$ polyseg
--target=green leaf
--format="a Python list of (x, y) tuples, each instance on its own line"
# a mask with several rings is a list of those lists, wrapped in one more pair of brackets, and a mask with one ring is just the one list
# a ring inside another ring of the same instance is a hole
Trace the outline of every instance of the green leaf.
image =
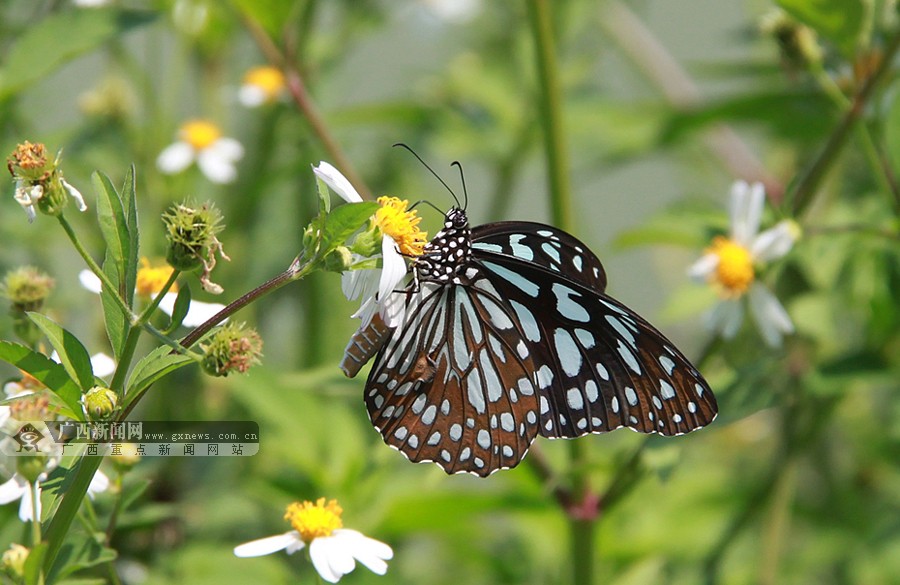
[(31, 585), (36, 585), (41, 583), (41, 569), (42, 563), (47, 551), (47, 544), (41, 543), (31, 549), (24, 565), (24, 579), (26, 584)]
[(141, 359), (135, 366), (129, 377), (126, 387), (126, 405), (148, 387), (156, 381), (168, 374), (194, 361), (191, 357), (177, 353), (173, 354), (171, 348), (167, 346), (161, 346), (152, 351)]
[(336, 208), (325, 217), (320, 250), (323, 254), (344, 243), (348, 237), (363, 226), (379, 207), (377, 202), (359, 202), (357, 203), (347, 203)]
[(60, 361), (72, 380), (78, 381), (83, 391), (89, 390), (93, 385), (94, 378), (89, 354), (87, 350), (75, 336), (47, 317), (39, 313), (29, 311), (28, 316), (44, 333), (58, 354)]
[(149, 479), (141, 479), (134, 483), (130, 483), (123, 488), (121, 496), (121, 511), (123, 512), (129, 509), (132, 504), (138, 500), (152, 483)]
[(125, 276), (125, 270), (126, 258), (131, 258), (130, 244), (131, 242), (122, 201), (118, 193), (107, 175), (98, 171), (93, 173), (92, 178), (97, 198), (97, 210), (99, 226), (106, 245), (106, 259), (104, 263), (104, 271), (110, 274), (111, 269), (115, 271), (116, 281), (119, 286), (119, 294), (123, 296), (130, 307), (131, 297), (123, 285), (127, 283)]
[[(113, 297), (118, 294), (103, 287), (100, 294), (104, 317), (104, 325), (116, 360), (120, 359), (123, 351), (129, 323), (128, 318)], [(104, 273), (108, 276), (114, 287), (119, 288), (119, 280), (113, 263), (105, 261), (103, 267)]]
[(128, 233), (128, 254), (125, 258), (125, 299), (128, 306), (133, 308), (133, 299), (136, 283), (140, 245), (139, 236), (139, 225), (138, 221), (136, 199), (135, 167), (133, 163), (128, 169), (120, 195)]
[(157, 16), (156, 12), (109, 10), (69, 10), (56, 12), (26, 28), (24, 32), (12, 45), (5, 59), (5, 63), (0, 71), (0, 100), (6, 99), (44, 77), (65, 63), (115, 37), (129, 30), (153, 21)]
[(104, 457), (82, 457), (77, 466), (70, 473), (74, 474), (71, 484), (65, 491), (60, 504), (48, 525), (45, 534), (45, 541), (48, 546), (47, 552), (43, 564), (45, 572), (50, 570), (60, 551), (68, 533), (72, 522), (83, 501), (89, 485), (99, 467)]
[(97, 536), (104, 539), (105, 535), (101, 534), (97, 535), (84, 535), (79, 539), (66, 541), (60, 549), (57, 560), (54, 564), (53, 571), (48, 577), (48, 582), (56, 582), (60, 579), (67, 577), (75, 572), (115, 560), (117, 556), (117, 552), (98, 543)]
[(236, 0), (237, 5), (245, 15), (255, 21), (264, 28), (268, 35), (274, 39), (280, 39), (284, 31), (288, 29), (288, 25), (298, 3), (287, 0)]
[(319, 210), (320, 215), (327, 215), (331, 210), (331, 194), (330, 190), (325, 182), (317, 176), (316, 178), (317, 190), (319, 201)]
[(862, 0), (775, 0), (783, 9), (799, 21), (816, 31), (819, 35), (835, 44), (845, 57), (851, 58), (855, 53), (865, 14), (865, 9)]
[(12, 342), (0, 341), (0, 358), (34, 377), (55, 393), (72, 412), (67, 414), (72, 418), (82, 420), (80, 401), (82, 391), (69, 375), (64, 367), (40, 353), (36, 352), (25, 346)]
[(169, 334), (180, 326), (188, 312), (191, 301), (191, 294), (190, 287), (185, 283), (178, 291), (171, 318), (170, 325), (164, 333)]

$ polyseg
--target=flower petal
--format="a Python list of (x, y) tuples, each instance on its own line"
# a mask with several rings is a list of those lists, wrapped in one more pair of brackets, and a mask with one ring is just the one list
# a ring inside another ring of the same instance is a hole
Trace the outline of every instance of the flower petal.
[(334, 535), (343, 539), (354, 558), (373, 572), (379, 575), (384, 575), (387, 570), (386, 560), (393, 558), (393, 550), (386, 544), (366, 536), (357, 531), (349, 529), (339, 529), (334, 531)]
[(156, 163), (159, 170), (166, 174), (173, 174), (178, 173), (186, 169), (194, 160), (195, 152), (192, 146), (186, 142), (178, 141), (165, 148), (157, 158)]
[[(337, 583), (344, 574), (354, 569), (354, 562), (352, 557), (341, 550), (339, 544), (331, 537), (322, 537), (314, 539), (310, 545), (309, 551), (311, 560), (315, 569), (324, 580), (331, 583)], [(348, 571), (339, 571), (334, 567), (346, 567), (346, 559), (349, 559), (351, 566)]]
[(94, 376), (102, 378), (114, 373), (116, 368), (116, 363), (113, 358), (104, 353), (100, 352), (91, 356), (91, 364)]
[(789, 334), (794, 332), (794, 326), (788, 314), (778, 299), (762, 284), (754, 283), (749, 290), (748, 296), (751, 313), (764, 340), (770, 347), (779, 348), (782, 343), (782, 334)]
[(271, 554), (295, 545), (300, 541), (302, 549), (302, 542), (297, 531), (293, 530), (282, 534), (255, 540), (242, 544), (234, 548), (234, 554), (239, 557), (253, 557)]
[(737, 181), (732, 185), (730, 206), (731, 224), (731, 235), (733, 240), (742, 245), (749, 248), (753, 239), (758, 231), (764, 204), (765, 196), (763, 184), (757, 182), (750, 185), (743, 181)]
[(237, 171), (231, 159), (224, 156), (216, 150), (209, 148), (199, 153), (197, 160), (198, 165), (206, 177), (214, 183), (221, 184), (226, 184), (234, 182), (237, 177)]
[(87, 206), (82, 195), (80, 191), (63, 179), (61, 181), (63, 185), (67, 190), (72, 197), (76, 200), (77, 207), (80, 212), (83, 212), (87, 210)]
[(267, 100), (267, 93), (258, 86), (251, 84), (243, 84), (238, 91), (238, 99), (241, 104), (249, 108), (254, 108), (263, 105)]
[(27, 486), (22, 495), (19, 510), (19, 517), (23, 522), (27, 522), (31, 521), (35, 518), (34, 514), (37, 513), (37, 519), (41, 520), (41, 489), (38, 483), (36, 489), (37, 501), (36, 506), (38, 510), (34, 510), (33, 496), (31, 486)]
[(743, 321), (743, 305), (737, 300), (725, 300), (718, 303), (707, 316), (708, 321), (707, 325), (712, 329), (720, 333), (724, 338), (729, 339), (733, 338), (738, 332)]
[(89, 497), (93, 498), (96, 494), (104, 492), (109, 488), (110, 480), (102, 471), (98, 470), (95, 474), (90, 483), (87, 490)]
[[(209, 303), (192, 300), (187, 313), (182, 323), (184, 327), (196, 327), (207, 321), (226, 306), (219, 303)], [(159, 308), (169, 316), (173, 314), (175, 302), (177, 298), (177, 293), (169, 293), (164, 295), (159, 304)], [(227, 319), (222, 322), (227, 322)]]
[(750, 248), (751, 254), (755, 260), (762, 262), (767, 262), (781, 257), (789, 252), (797, 238), (797, 231), (789, 220), (783, 220), (773, 227), (759, 234), (753, 241)]
[(407, 272), (406, 262), (398, 250), (395, 241), (389, 236), (383, 235), (382, 248), (383, 265), (379, 284), (378, 299), (380, 307), (379, 311), (387, 327), (397, 327), (402, 320), (405, 306), (403, 295), (396, 295), (392, 294), (399, 282), (403, 279)]
[(715, 254), (704, 254), (701, 258), (689, 267), (687, 272), (689, 277), (700, 282), (706, 282), (710, 276), (716, 269), (718, 266), (719, 260), (719, 256)]
[(361, 202), (362, 198), (346, 177), (344, 177), (334, 166), (322, 160), (317, 167), (313, 167), (314, 173), (326, 183), (330, 189), (347, 202)]
[(78, 276), (81, 286), (90, 292), (97, 294), (100, 294), (102, 290), (102, 281), (91, 271), (86, 269), (80, 271)]
[(11, 479), (0, 485), (0, 505), (8, 504), (23, 497), (23, 495), (28, 489), (28, 483), (19, 474), (15, 474)]
[(244, 148), (238, 140), (228, 137), (221, 137), (208, 147), (204, 152), (215, 152), (217, 156), (233, 162), (240, 160), (244, 155)]

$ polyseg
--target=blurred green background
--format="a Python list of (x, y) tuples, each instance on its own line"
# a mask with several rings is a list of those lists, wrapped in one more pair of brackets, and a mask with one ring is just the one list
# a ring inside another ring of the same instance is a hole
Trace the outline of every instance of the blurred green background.
[[(603, 259), (613, 294), (663, 329), (691, 358), (703, 356), (702, 368), (720, 400), (720, 418), (705, 430), (672, 440), (623, 432), (583, 438), (590, 486), (604, 497), (592, 552), (597, 583), (893, 583), (900, 574), (900, 429), (896, 396), (900, 374), (900, 267), (896, 204), (866, 157), (864, 136), (853, 134), (808, 212), (795, 216), (805, 235), (787, 260), (766, 276), (795, 321), (797, 332), (780, 350), (767, 349), (749, 324), (731, 343), (718, 342), (702, 325), (702, 311), (715, 300), (711, 292), (688, 281), (686, 271), (715, 234), (727, 232), (727, 192), (734, 179), (765, 180), (776, 204), (832, 137), (844, 112), (821, 75), (850, 97), (898, 27), (894, 2), (823, 2), (806, 24), (821, 26), (822, 72), (790, 53), (790, 38), (765, 32), (759, 24), (775, 3), (707, 0), (552, 3), (576, 233)], [(393, 142), (408, 143), (455, 188), (454, 159), (464, 166), (473, 223), (508, 219), (550, 221), (533, 39), (524, 2), (440, 1), (124, 1), (93, 10), (54, 0), (5, 0), (0, 21), (0, 145), (7, 154), (26, 139), (62, 150), (64, 175), (88, 197), (89, 213), (67, 215), (99, 259), (103, 245), (93, 212), (90, 173), (99, 168), (119, 184), (135, 163), (144, 256), (160, 262), (165, 251), (159, 214), (175, 201), (212, 201), (225, 215), (223, 242), (232, 262), (220, 264), (212, 278), (226, 288), (221, 298), (192, 289), (199, 300), (227, 303), (287, 267), (317, 206), (311, 164), (334, 159), (290, 96), (251, 110), (238, 102), (243, 73), (282, 53), (300, 73), (330, 133), (372, 192), (450, 207), (451, 197), (429, 173)], [(301, 555), (238, 559), (230, 551), (241, 542), (286, 531), (283, 508), (294, 499), (338, 498), (346, 525), (392, 545), (396, 555), (385, 578), (361, 568), (344, 578), (349, 583), (556, 583), (571, 580), (570, 528), (548, 485), (526, 464), (484, 479), (446, 475), (434, 465), (414, 465), (386, 446), (366, 418), (361, 378), (345, 380), (336, 366), (357, 323), (334, 274), (318, 274), (256, 303), (237, 317), (256, 326), (264, 339), (264, 363), (246, 375), (213, 380), (188, 367), (155, 387), (134, 417), (183, 420), (252, 419), (261, 424), (261, 453), (250, 459), (149, 458), (125, 482), (151, 481), (142, 498), (123, 514), (113, 544), (125, 583), (313, 583), (315, 574)], [(77, 285), (82, 262), (52, 220), (41, 216), (30, 226), (13, 200), (9, 183), (0, 218), (0, 269), (31, 263), (53, 275), (58, 285), (45, 310), (96, 351), (108, 351), (99, 299)], [(171, 177), (157, 170), (155, 159), (189, 118), (208, 118), (245, 146), (236, 183), (214, 185), (195, 167)], [(897, 130), (896, 84), (891, 70), (865, 111), (864, 126), (895, 173)], [(539, 448), (564, 479), (570, 471), (567, 442), (538, 439)], [(13, 505), (1, 508), (0, 545), (23, 538)], [(440, 226), (440, 214), (421, 206), (430, 235)], [(784, 206), (767, 210), (765, 225), (792, 214)], [(105, 493), (94, 504), (99, 514), (109, 514), (111, 497)], [(2, 338), (12, 339), (11, 320), (0, 316)]]

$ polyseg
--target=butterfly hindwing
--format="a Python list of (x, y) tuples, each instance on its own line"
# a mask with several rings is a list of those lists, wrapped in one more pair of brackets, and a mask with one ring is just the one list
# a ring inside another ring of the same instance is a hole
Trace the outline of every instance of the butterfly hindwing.
[(529, 359), (520, 357), (524, 350), (510, 310), (504, 307), (490, 281), (475, 268), (470, 268), (465, 285), (445, 287), (423, 282), (418, 292), (407, 292), (407, 324), (393, 331), (371, 370), (366, 387), (366, 402), (371, 421), (388, 444), (398, 449), (413, 461), (434, 461), (449, 473), (468, 472), (486, 476), (498, 469), (514, 467), (524, 456), (537, 433), (538, 401), (534, 384), (534, 366)]
[(493, 255), (477, 258), (488, 277), (514, 311), (524, 330), (523, 338), (536, 368), (540, 398), (541, 434), (548, 437), (575, 437), (590, 433), (607, 432), (623, 426), (642, 432), (669, 435), (681, 434), (708, 424), (715, 416), (717, 406), (707, 384), (700, 374), (663, 334), (621, 303), (563, 275), (513, 257)]

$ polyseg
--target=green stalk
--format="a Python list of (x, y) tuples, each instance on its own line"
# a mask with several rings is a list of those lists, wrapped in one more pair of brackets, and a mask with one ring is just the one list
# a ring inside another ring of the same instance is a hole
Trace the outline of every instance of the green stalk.
[[(564, 124), (562, 112), (562, 93), (559, 78), (553, 32), (552, 12), (549, 0), (529, 0), (527, 4), (535, 47), (535, 55), (539, 84), (540, 119), (544, 135), (543, 141), (548, 180), (552, 222), (562, 229), (571, 231), (573, 220), (570, 183), (568, 173), (568, 156), (564, 134)], [(566, 510), (569, 520), (570, 550), (573, 581), (576, 585), (588, 585), (593, 582), (594, 562), (596, 511), (587, 512), (592, 498), (590, 484), (586, 469), (586, 443), (574, 441), (570, 443), (570, 471), (573, 506)]]
[(47, 545), (47, 550), (43, 560), (43, 573), (49, 574), (67, 534), (72, 522), (75, 517), (89, 485), (104, 457), (82, 457), (75, 473), (73, 482), (69, 487), (51, 520), (45, 534)]
[(852, 131), (861, 117), (869, 100), (880, 82), (890, 71), (895, 56), (900, 48), (900, 31), (897, 31), (891, 38), (884, 51), (881, 62), (875, 72), (866, 80), (851, 102), (840, 122), (831, 135), (820, 153), (799, 180), (790, 200), (794, 215), (799, 216), (808, 206), (817, 192), (820, 184), (833, 166), (835, 161), (845, 145)]
[(128, 318), (130, 323), (134, 321), (134, 316), (130, 309), (122, 298), (116, 293), (117, 289), (112, 283), (97, 263), (93, 259), (84, 247), (78, 238), (73, 229), (63, 215), (59, 215), (57, 218), (73, 245), (94, 274), (101, 280), (103, 287), (112, 293), (111, 296), (122, 311)]
[(550, 197), (552, 222), (563, 230), (572, 230), (572, 217), (571, 192), (568, 174), (568, 155), (563, 132), (562, 101), (553, 34), (553, 25), (549, 0), (528, 0), (530, 21), (535, 43), (535, 53), (539, 84), (540, 119), (544, 135), (544, 145)]

